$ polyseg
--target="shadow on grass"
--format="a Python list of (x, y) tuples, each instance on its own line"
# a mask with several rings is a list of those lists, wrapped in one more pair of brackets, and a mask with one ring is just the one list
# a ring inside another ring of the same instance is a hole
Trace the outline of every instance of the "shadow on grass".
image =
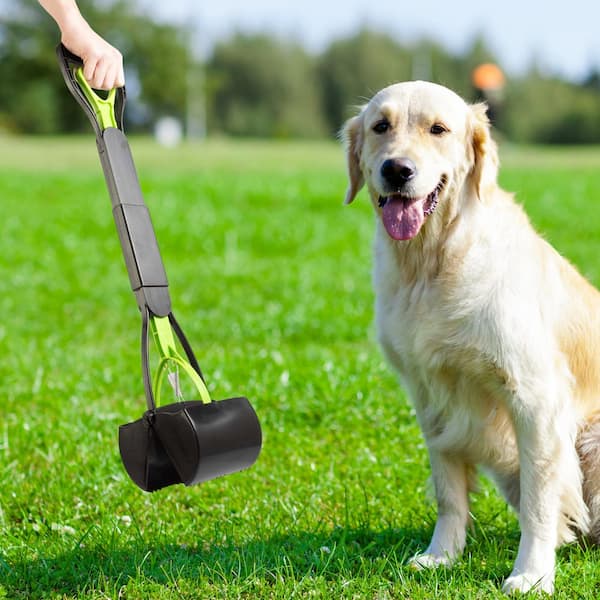
[[(482, 597), (499, 597), (498, 590), (511, 569), (519, 539), (518, 529), (497, 533), (488, 540), (470, 540), (470, 548), (452, 570), (416, 572), (407, 566), (408, 559), (425, 548), (432, 531), (428, 528), (405, 527), (375, 531), (369, 528), (336, 528), (324, 531), (284, 533), (238, 545), (232, 542), (212, 543), (206, 541), (191, 547), (169, 543), (149, 545), (140, 537), (131, 536), (127, 539), (95, 540), (58, 555), (7, 561), (0, 556), (0, 598), (31, 599), (65, 597), (142, 598), (138, 590), (164, 588), (165, 598), (178, 591), (181, 581), (204, 586), (204, 589), (223, 590), (251, 588), (258, 580), (260, 589), (286, 581), (294, 589), (294, 582), (310, 582), (319, 578), (330, 582), (355, 580), (378, 581), (392, 588), (439, 592), (441, 597), (472, 598), (474, 581)], [(584, 542), (559, 549), (558, 557), (569, 576), (580, 571), (582, 562), (596, 563), (600, 549)], [(596, 586), (597, 576), (595, 571), (586, 575), (586, 585), (593, 581)], [(465, 582), (465, 595), (455, 595)], [(444, 596), (442, 590), (452, 590), (453, 596)], [(237, 595), (250, 598), (253, 594)]]
[(257, 540), (238, 546), (229, 543), (188, 547), (171, 544), (148, 546), (139, 540), (126, 547), (122, 544), (110, 549), (98, 542), (52, 557), (44, 556), (11, 563), (0, 560), (0, 593), (0, 597), (33, 599), (54, 596), (77, 596), (84, 593), (102, 592), (117, 597), (120, 589), (133, 581), (141, 585), (155, 584), (175, 588), (175, 582), (184, 579), (222, 586), (259, 578), (268, 584), (282, 577), (299, 580), (305, 577), (320, 577), (328, 580), (375, 577), (394, 582), (407, 577), (406, 560), (424, 546), (426, 531), (413, 529), (390, 529), (378, 532), (362, 529), (336, 528), (328, 532), (318, 533), (304, 532), (276, 535), (266, 540)]

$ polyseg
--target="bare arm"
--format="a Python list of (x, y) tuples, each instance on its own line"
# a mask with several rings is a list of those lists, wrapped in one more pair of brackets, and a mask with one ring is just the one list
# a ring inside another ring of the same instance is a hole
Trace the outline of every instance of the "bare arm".
[(65, 47), (82, 59), (84, 64), (84, 76), (93, 88), (107, 90), (124, 85), (124, 75), (121, 53), (96, 33), (82, 16), (74, 0), (39, 0), (40, 5), (50, 14), (57, 24), (61, 32), (61, 40)]

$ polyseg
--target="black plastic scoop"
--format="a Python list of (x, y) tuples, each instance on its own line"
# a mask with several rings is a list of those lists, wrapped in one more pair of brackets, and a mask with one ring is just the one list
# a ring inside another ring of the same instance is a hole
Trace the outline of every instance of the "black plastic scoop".
[[(256, 413), (245, 396), (216, 401), (211, 400), (200, 368), (192, 350), (172, 312), (167, 279), (148, 209), (144, 202), (128, 142), (124, 134), (122, 121), (126, 95), (124, 87), (111, 90), (106, 99), (99, 97), (91, 88), (83, 76), (83, 61), (59, 43), (57, 51), (61, 71), (69, 90), (84, 110), (95, 130), (98, 151), (113, 206), (113, 213), (130, 280), (142, 317), (142, 366), (144, 386), (148, 409), (139, 420), (123, 425), (119, 429), (119, 448), (125, 469), (133, 481), (145, 491), (154, 491), (176, 483), (191, 485), (248, 468), (255, 462), (261, 450), (262, 440), (261, 428)], [(178, 370), (169, 377), (180, 401), (159, 407), (159, 399), (165, 374), (171, 367)], [(181, 369), (190, 379), (201, 399), (183, 402), (178, 385), (178, 374)], [(148, 345), (151, 329), (160, 359), (153, 382), (150, 374)], [(185, 357), (177, 350), (176, 337), (184, 351)]]

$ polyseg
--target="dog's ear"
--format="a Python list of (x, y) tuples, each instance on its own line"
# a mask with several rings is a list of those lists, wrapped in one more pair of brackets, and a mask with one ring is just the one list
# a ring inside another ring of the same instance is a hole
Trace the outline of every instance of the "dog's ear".
[(471, 146), (473, 154), (473, 165), (471, 173), (476, 192), (480, 199), (485, 199), (487, 191), (496, 186), (498, 167), (498, 159), (497, 146), (491, 136), (490, 129), (490, 122), (487, 115), (487, 104), (481, 103), (471, 106)]
[(340, 136), (345, 146), (348, 166), (349, 184), (344, 203), (347, 204), (351, 203), (364, 184), (364, 179), (360, 165), (361, 153), (363, 139), (363, 118), (362, 113), (348, 120), (342, 129)]

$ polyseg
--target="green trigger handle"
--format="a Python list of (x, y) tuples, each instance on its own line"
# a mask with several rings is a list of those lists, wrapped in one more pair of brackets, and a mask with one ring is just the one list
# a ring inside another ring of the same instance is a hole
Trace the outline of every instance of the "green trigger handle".
[(82, 67), (75, 68), (75, 76), (79, 84), (95, 115), (96, 120), (102, 129), (104, 130), (110, 127), (118, 128), (115, 113), (115, 103), (117, 88), (110, 90), (106, 98), (104, 99), (97, 95), (90, 86), (84, 76)]
[[(100, 97), (90, 86), (83, 74), (83, 61), (60, 44), (56, 48), (59, 65), (67, 87), (82, 108), (94, 128), (100, 157), (111, 198), (114, 216), (132, 289), (136, 297), (142, 316), (142, 369), (148, 410), (154, 410), (158, 403), (165, 374), (169, 366), (175, 365), (188, 375), (203, 402), (210, 403), (211, 399), (195, 356), (172, 312), (167, 279), (148, 209), (143, 199), (137, 175), (127, 140), (123, 132), (123, 115), (126, 96), (124, 87), (111, 89), (105, 98)], [(159, 362), (154, 379), (150, 376), (148, 342), (150, 330), (158, 350)], [(176, 337), (182, 346), (185, 356), (177, 350)]]
[(93, 126), (97, 138), (101, 138), (104, 131), (109, 128), (116, 128), (123, 131), (123, 116), (126, 98), (125, 87), (116, 88), (110, 91), (105, 100), (96, 94), (83, 75), (83, 60), (72, 53), (62, 44), (58, 44), (56, 50), (60, 69), (68, 89), (80, 105)]

